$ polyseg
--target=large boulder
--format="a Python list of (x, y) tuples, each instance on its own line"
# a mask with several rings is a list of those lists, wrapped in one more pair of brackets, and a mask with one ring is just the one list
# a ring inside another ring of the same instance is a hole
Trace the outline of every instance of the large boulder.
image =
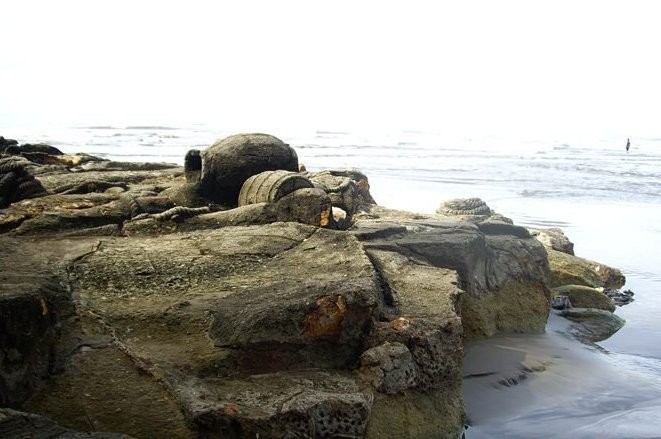
[(351, 230), (360, 239), (368, 250), (374, 249), (395, 251), (423, 264), (455, 270), (459, 276), (458, 284), (465, 293), (458, 300), (465, 335), (468, 339), (487, 337), (499, 332), (540, 332), (544, 330), (549, 310), (550, 293), (547, 287), (549, 272), (546, 252), (542, 245), (518, 227), (500, 222), (482, 227), (468, 222), (448, 218), (404, 219), (399, 212), (390, 212), (384, 209), (371, 209), (371, 219), (360, 219)]
[[(206, 198), (227, 206), (237, 206), (239, 193), (244, 182), (250, 177), (265, 171), (282, 170), (297, 172), (299, 168), (297, 155), (294, 149), (277, 138), (266, 134), (238, 134), (223, 139), (201, 152), (201, 163), (200, 191)], [(194, 169), (187, 169), (188, 174)]]

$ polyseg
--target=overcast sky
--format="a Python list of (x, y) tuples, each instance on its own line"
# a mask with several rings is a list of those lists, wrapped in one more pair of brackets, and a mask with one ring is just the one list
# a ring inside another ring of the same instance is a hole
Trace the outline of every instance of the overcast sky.
[(15, 0), (0, 3), (0, 126), (210, 123), (217, 126), (259, 130), (274, 127), (341, 129), (432, 129), (470, 134), (520, 132), (539, 134), (574, 132), (631, 136), (661, 132), (660, 4), (653, 1), (400, 1), (208, 1), (47, 1)]

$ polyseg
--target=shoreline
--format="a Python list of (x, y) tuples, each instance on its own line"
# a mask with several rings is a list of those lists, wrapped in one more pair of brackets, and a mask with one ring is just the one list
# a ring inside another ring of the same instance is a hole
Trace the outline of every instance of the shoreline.
[(466, 439), (477, 439), (495, 437), (543, 437), (548, 438), (575, 437), (657, 437), (661, 427), (661, 420), (656, 416), (661, 408), (661, 377), (650, 381), (650, 373), (628, 367), (621, 362), (622, 354), (609, 353), (598, 345), (583, 343), (569, 334), (571, 322), (551, 312), (545, 333), (537, 335), (497, 335), (487, 340), (467, 343), (464, 367), (464, 395), (469, 421)]

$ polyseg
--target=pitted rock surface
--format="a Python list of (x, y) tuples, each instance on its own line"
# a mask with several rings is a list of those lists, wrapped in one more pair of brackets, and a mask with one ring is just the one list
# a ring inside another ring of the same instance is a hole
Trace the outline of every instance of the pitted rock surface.
[(379, 391), (389, 394), (393, 394), (415, 386), (417, 377), (417, 369), (410, 351), (404, 344), (397, 342), (390, 343), (386, 342), (381, 345), (367, 350), (361, 356), (361, 367), (359, 372), (363, 378), (371, 383)]

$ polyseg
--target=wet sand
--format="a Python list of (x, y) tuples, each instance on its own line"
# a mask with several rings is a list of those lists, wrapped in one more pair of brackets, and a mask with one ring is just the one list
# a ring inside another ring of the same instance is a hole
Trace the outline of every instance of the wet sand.
[(469, 439), (504, 437), (513, 438), (661, 438), (661, 360), (609, 353), (598, 346), (581, 343), (569, 334), (570, 321), (552, 314), (549, 319), (546, 333), (538, 335), (503, 335), (466, 345), (464, 374), (464, 394), (470, 425), (465, 435)]

